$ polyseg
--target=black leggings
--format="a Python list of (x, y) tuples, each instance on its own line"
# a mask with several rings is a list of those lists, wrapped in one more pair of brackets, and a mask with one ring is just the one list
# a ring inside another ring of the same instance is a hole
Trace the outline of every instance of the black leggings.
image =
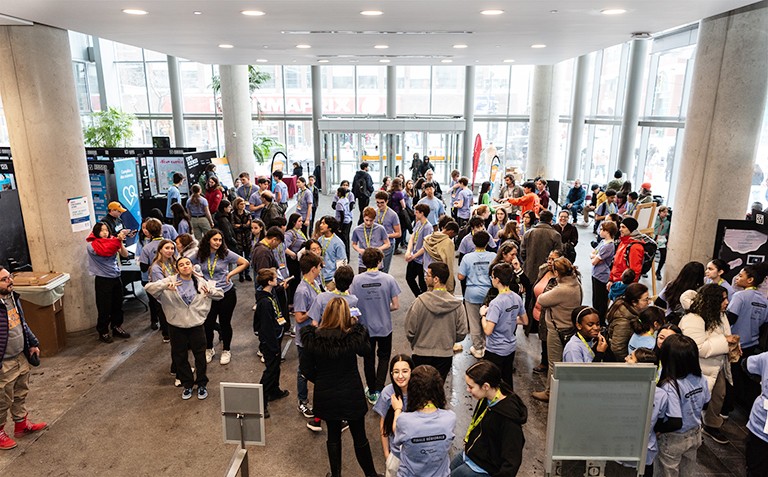
[(204, 324), (207, 349), (213, 349), (213, 334), (218, 317), (220, 327), (219, 333), (223, 344), (223, 350), (229, 351), (233, 334), (231, 323), (232, 316), (237, 302), (236, 290), (233, 286), (229, 291), (226, 292), (221, 300), (213, 302)]
[(663, 267), (666, 261), (667, 252), (667, 248), (666, 247), (664, 248), (659, 248), (659, 260), (658, 265), (656, 271), (657, 274), (660, 274)]
[(425, 292), (427, 288), (424, 276), (424, 271), (423, 264), (413, 261), (407, 262), (406, 275), (406, 281), (414, 296), (414, 297), (418, 297), (420, 294)]

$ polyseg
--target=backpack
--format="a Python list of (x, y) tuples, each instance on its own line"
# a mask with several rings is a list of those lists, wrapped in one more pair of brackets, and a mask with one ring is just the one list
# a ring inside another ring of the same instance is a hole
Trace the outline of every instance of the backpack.
[(630, 251), (633, 246), (637, 244), (641, 245), (644, 250), (641, 273), (646, 274), (651, 268), (657, 249), (657, 244), (652, 238), (645, 234), (640, 234), (640, 236), (635, 240), (629, 243), (625, 251), (625, 261), (629, 266)]
[(367, 188), (367, 184), (366, 177), (362, 174), (358, 174), (355, 179), (353, 186), (353, 194), (357, 197), (368, 197), (369, 195)]

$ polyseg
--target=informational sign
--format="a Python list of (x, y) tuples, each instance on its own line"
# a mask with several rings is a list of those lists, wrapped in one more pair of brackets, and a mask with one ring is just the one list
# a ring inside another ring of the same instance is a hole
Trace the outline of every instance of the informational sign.
[(87, 197), (76, 197), (74, 198), (67, 199), (72, 232), (79, 232), (88, 230), (92, 227), (91, 222), (88, 199)]
[(141, 223), (140, 198), (139, 186), (137, 174), (136, 160), (132, 158), (120, 159), (114, 161), (114, 169), (118, 200), (127, 210), (121, 217), (125, 227), (134, 230), (138, 230)]
[(88, 164), (90, 185), (92, 193), (92, 198), (95, 216), (97, 220), (106, 216), (108, 211), (109, 195), (107, 181), (107, 175), (109, 172), (109, 168), (108, 164), (101, 164), (90, 161)]
[(735, 275), (745, 266), (765, 262), (768, 258), (768, 226), (751, 221), (743, 220), (718, 220), (713, 257), (722, 259), (729, 264), (730, 270), (723, 275), (724, 279), (730, 282)]
[(212, 161), (216, 166), (216, 174), (219, 180), (221, 185), (226, 188), (234, 188), (234, 182), (232, 178), (231, 168), (226, 157), (220, 157), (218, 158), (213, 158)]
[(262, 384), (220, 382), (221, 400), (222, 424), (224, 435), (224, 443), (241, 443), (255, 445), (265, 445), (264, 395)]
[[(155, 174), (157, 181), (157, 190), (159, 194), (166, 194), (169, 188), (173, 183), (173, 174), (178, 172), (186, 176), (185, 161), (184, 157), (177, 156), (175, 157), (155, 157)], [(182, 194), (188, 194), (188, 182), (184, 181), (179, 189)]]
[[(137, 191), (140, 197), (145, 198), (150, 198), (153, 194), (153, 189), (152, 184), (154, 175), (150, 175), (150, 171), (148, 163), (153, 163), (153, 157), (136, 156), (138, 157), (133, 161), (138, 161), (138, 168), (140, 174), (138, 184), (140, 186)], [(154, 166), (152, 166), (152, 174), (154, 174)], [(156, 190), (156, 184), (154, 188)]]
[[(13, 165), (10, 161), (10, 157), (8, 157), (8, 162), (4, 161), (0, 162), (0, 191), (15, 190), (16, 186), (13, 170)], [(0, 157), (0, 158), (5, 159), (4, 157)]]

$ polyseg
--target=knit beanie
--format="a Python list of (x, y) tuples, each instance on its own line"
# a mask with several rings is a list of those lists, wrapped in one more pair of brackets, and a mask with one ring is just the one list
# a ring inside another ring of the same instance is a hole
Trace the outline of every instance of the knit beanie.
[(631, 217), (627, 217), (622, 220), (621, 224), (625, 226), (630, 232), (634, 232), (638, 228), (638, 224), (637, 220)]

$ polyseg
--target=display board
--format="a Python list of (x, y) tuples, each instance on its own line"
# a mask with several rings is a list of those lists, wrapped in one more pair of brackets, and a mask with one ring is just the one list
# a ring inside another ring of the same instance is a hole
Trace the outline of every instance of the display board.
[[(222, 424), (225, 443), (241, 443), (241, 431), (244, 444), (265, 445), (264, 398), (262, 384), (220, 382), (221, 400)], [(241, 415), (242, 419), (237, 418), (237, 414)]]
[(222, 186), (229, 189), (234, 187), (234, 182), (232, 172), (230, 166), (226, 157), (216, 157), (211, 159), (212, 163), (216, 164), (216, 174)]
[(768, 256), (768, 225), (746, 220), (718, 220), (714, 248), (713, 257), (720, 258), (730, 265), (730, 270), (722, 277), (729, 282), (735, 277), (744, 266), (764, 262)]
[(190, 153), (184, 155), (184, 164), (186, 169), (187, 181), (188, 184), (197, 184), (207, 165), (211, 164), (216, 155), (216, 151), (204, 151), (200, 152)]
[(108, 185), (108, 176), (110, 171), (111, 163), (104, 163), (89, 161), (88, 163), (89, 177), (92, 195), (92, 199), (96, 220), (99, 220), (107, 215), (108, 210), (108, 206), (111, 196)]
[(651, 364), (595, 363), (555, 363), (553, 380), (551, 384), (545, 456), (545, 472), (552, 475), (555, 461), (573, 460), (645, 462), (654, 394), (656, 367)]
[(10, 148), (0, 148), (0, 221), (3, 227), (3, 232), (0, 236), (0, 264), (8, 267), (10, 258), (21, 266), (29, 266), (31, 263), (22, 213)]
[(634, 217), (638, 223), (638, 231), (645, 234), (652, 235), (654, 226), (655, 225), (657, 204), (653, 201), (648, 203), (640, 204), (635, 208)]
[(136, 230), (140, 229), (141, 220), (139, 188), (137, 173), (136, 160), (132, 158), (114, 160), (114, 168), (117, 192), (117, 200), (128, 210), (122, 214), (121, 218), (125, 227), (131, 230)]
[[(174, 156), (170, 157), (154, 157), (155, 167), (155, 175), (157, 182), (157, 190), (159, 194), (167, 194), (169, 188), (173, 183), (173, 174), (177, 172), (185, 175), (186, 171), (185, 166), (185, 156)], [(188, 194), (189, 190), (189, 182), (185, 180), (182, 184), (179, 189), (182, 194)]]

